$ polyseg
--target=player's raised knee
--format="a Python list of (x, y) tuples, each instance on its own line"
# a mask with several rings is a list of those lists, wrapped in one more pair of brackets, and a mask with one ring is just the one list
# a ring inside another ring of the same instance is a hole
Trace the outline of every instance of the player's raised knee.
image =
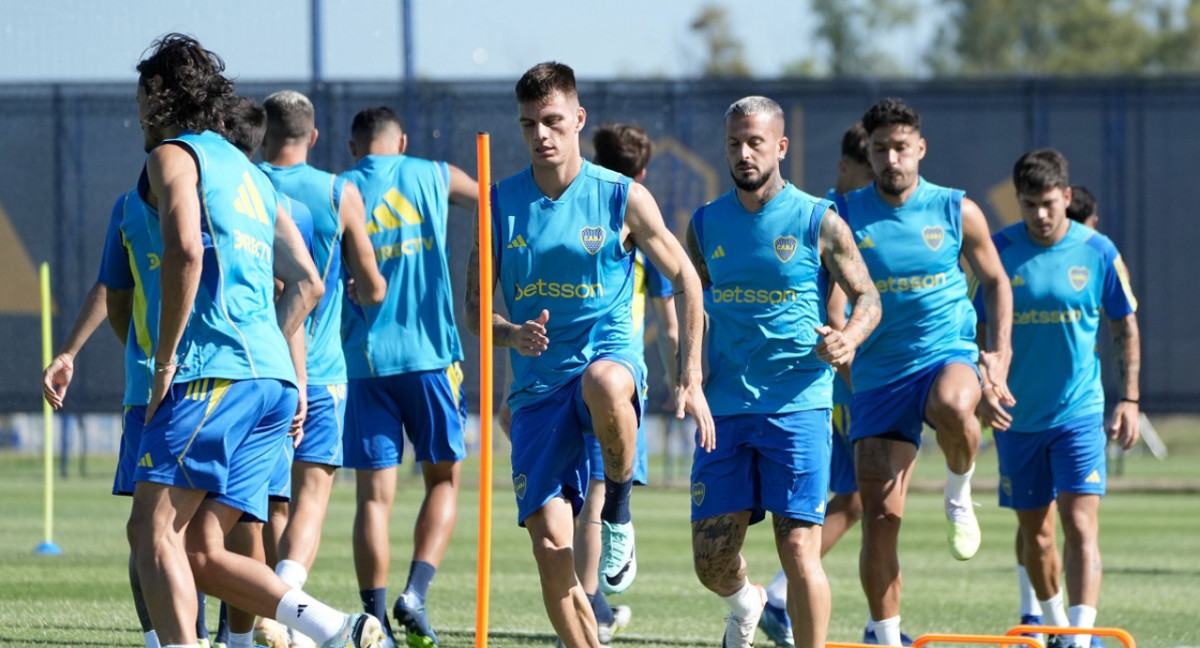
[(627, 368), (618, 363), (606, 361), (596, 361), (586, 369), (582, 379), (582, 388), (585, 401), (590, 404), (603, 401), (620, 402), (630, 400), (634, 394), (634, 378)]

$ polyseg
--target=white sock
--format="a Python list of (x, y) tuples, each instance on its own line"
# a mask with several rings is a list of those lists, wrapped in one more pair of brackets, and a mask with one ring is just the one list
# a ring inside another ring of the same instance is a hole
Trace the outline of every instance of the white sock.
[(957, 502), (962, 503), (969, 501), (971, 493), (970, 480), (973, 475), (976, 466), (973, 463), (966, 473), (960, 475), (952, 472), (947, 465), (947, 477), (944, 489), (944, 497), (948, 500), (953, 500)]
[(161, 648), (155, 629), (145, 633), (144, 632), (145, 648)]
[(322, 645), (336, 635), (341, 629), (346, 620), (346, 615), (324, 604), (298, 589), (291, 589), (283, 596), (277, 607), (275, 620), (312, 638), (318, 645)]
[(236, 633), (231, 631), (229, 635), (229, 643), (227, 644), (227, 648), (254, 648), (253, 643), (253, 631), (245, 633)]
[(780, 569), (776, 576), (766, 588), (767, 596), (767, 604), (774, 607), (786, 609), (787, 593), (787, 579), (784, 571)]
[(867, 627), (874, 629), (874, 623), (875, 621), (868, 607), (867, 622)]
[[(1069, 622), (1070, 626), (1083, 629), (1090, 629), (1095, 627), (1095, 620), (1098, 612), (1095, 607), (1083, 605), (1077, 605), (1069, 607), (1068, 614)], [(1073, 643), (1083, 648), (1089, 648), (1091, 641), (1091, 635), (1085, 634), (1081, 634), (1070, 637)]]
[(760, 588), (745, 581), (742, 587), (732, 595), (720, 597), (729, 605), (734, 617), (745, 619), (762, 611), (763, 603), (760, 593)]
[(882, 646), (901, 646), (900, 615), (891, 618), (872, 622), (878, 644)]
[(283, 581), (291, 587), (297, 589), (302, 589), (307, 579), (308, 573), (304, 565), (298, 562), (284, 559), (278, 562), (275, 572)]
[(1037, 601), (1036, 591), (1034, 589), (1029, 578), (1027, 570), (1023, 565), (1017, 564), (1018, 585), (1018, 589), (1020, 600), (1020, 616), (1033, 615), (1040, 615), (1042, 611)]
[(1064, 608), (1062, 593), (1061, 591), (1048, 600), (1039, 602), (1043, 615), (1043, 625), (1062, 627), (1069, 625), (1068, 618)]

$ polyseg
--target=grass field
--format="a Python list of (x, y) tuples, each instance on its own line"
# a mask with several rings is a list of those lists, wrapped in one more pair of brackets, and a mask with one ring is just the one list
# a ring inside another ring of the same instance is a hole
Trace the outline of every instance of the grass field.
[[(55, 540), (65, 550), (62, 557), (39, 557), (31, 554), (42, 535), (42, 495), (39, 465), (34, 459), (0, 456), (0, 646), (140, 646), (141, 640), (126, 581), (124, 526), (130, 501), (108, 495), (112, 460), (90, 459), (88, 476), (58, 480)], [(1200, 499), (1193, 491), (1200, 475), (1195, 454), (1175, 454), (1163, 463), (1141, 456), (1129, 458), (1102, 506), (1102, 547), (1106, 569), (1098, 624), (1126, 627), (1145, 648), (1200, 646), (1200, 631), (1191, 616), (1200, 597)], [(905, 578), (903, 626), (910, 635), (942, 631), (1000, 633), (1017, 621), (1012, 549), (1013, 515), (998, 508), (986, 485), (995, 481), (995, 455), (982, 455), (976, 480), (985, 543), (976, 559), (958, 564), (947, 553), (939, 493), (927, 491), (911, 495), (900, 549)], [(639, 489), (634, 498), (640, 569), (636, 586), (613, 601), (633, 606), (633, 624), (614, 643), (639, 646), (718, 646), (727, 607), (697, 583), (690, 562), (687, 490), (679, 487)], [(498, 478), (495, 489), (495, 523), (490, 644), (496, 647), (553, 645), (554, 636), (541, 604), (535, 567), (525, 532), (514, 525), (515, 507), (510, 487)], [(473, 645), (478, 486), (474, 464), (467, 467), (458, 530), (428, 602), (445, 647)], [(320, 555), (307, 587), (315, 595), (348, 611), (359, 606), (350, 553), (353, 484), (345, 478), (337, 485)], [(859, 641), (865, 617), (865, 604), (857, 581), (857, 529), (825, 559), (834, 597), (830, 640)], [(403, 584), (411, 548), (411, 523), (420, 499), (420, 482), (408, 475), (402, 481), (393, 518), (392, 593)], [(767, 525), (751, 528), (745, 551), (753, 579), (767, 583), (777, 568)], [(942, 468), (936, 455), (921, 456), (917, 482), (937, 485)], [(210, 628), (215, 628), (216, 604), (209, 602)], [(507, 466), (498, 461), (496, 476), (507, 477)], [(1151, 492), (1174, 485), (1176, 492)], [(760, 633), (759, 645), (771, 645)]]

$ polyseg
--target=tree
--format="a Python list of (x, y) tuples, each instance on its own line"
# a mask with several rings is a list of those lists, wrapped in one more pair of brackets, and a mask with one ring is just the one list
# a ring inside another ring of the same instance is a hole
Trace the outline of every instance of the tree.
[(691, 24), (691, 30), (699, 34), (704, 40), (707, 51), (707, 56), (702, 72), (703, 76), (712, 77), (750, 77), (750, 69), (744, 58), (744, 47), (741, 41), (734, 36), (729, 24), (727, 8), (715, 5), (705, 5)]
[(860, 76), (904, 76), (912, 73), (897, 66), (893, 58), (885, 55), (876, 47), (885, 33), (910, 25), (914, 19), (916, 7), (912, 0), (812, 0), (812, 9), (818, 20), (815, 37), (824, 43), (828, 51), (826, 63), (828, 74), (835, 77)]

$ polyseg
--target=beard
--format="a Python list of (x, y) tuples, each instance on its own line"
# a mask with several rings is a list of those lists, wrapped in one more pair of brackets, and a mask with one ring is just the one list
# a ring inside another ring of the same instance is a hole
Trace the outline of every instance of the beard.
[(913, 183), (906, 181), (903, 175), (894, 175), (888, 174), (881, 178), (877, 178), (875, 182), (877, 188), (883, 193), (894, 196), (899, 196), (905, 191), (911, 187)]
[(763, 173), (755, 180), (745, 180), (739, 177), (733, 169), (730, 169), (730, 174), (737, 188), (743, 191), (750, 192), (755, 192), (761, 188), (770, 181), (775, 174), (775, 168)]

